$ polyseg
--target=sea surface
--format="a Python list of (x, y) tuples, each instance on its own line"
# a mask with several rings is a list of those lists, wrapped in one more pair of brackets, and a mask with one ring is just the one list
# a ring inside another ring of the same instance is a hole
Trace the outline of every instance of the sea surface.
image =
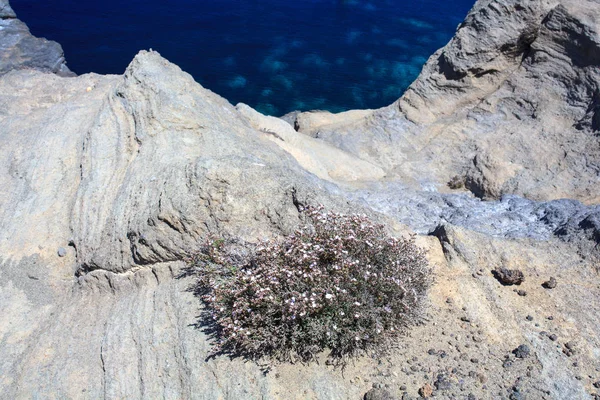
[(223, 96), (233, 103), (244, 102), (264, 113), (278, 116), (293, 110), (323, 109), (335, 112), (359, 108), (376, 108), (390, 104), (398, 98), (417, 76), (429, 56), (448, 42), (473, 4), (474, 0), (272, 0), (142, 0), (107, 0), (103, 1), (73, 0), (10, 0), (20, 19), (27, 23), (34, 35), (57, 41), (63, 45), (69, 67), (78, 74), (90, 72), (121, 74), (139, 50), (152, 48), (190, 74), (205, 87)]

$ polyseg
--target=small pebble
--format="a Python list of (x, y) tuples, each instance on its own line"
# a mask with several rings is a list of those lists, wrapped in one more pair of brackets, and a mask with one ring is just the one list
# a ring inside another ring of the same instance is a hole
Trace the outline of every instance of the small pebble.
[(379, 388), (373, 388), (364, 395), (364, 400), (388, 400), (393, 398), (392, 396), (387, 390)]
[(574, 350), (575, 346), (574, 342), (570, 342), (572, 341), (565, 343), (565, 347), (570, 350)]
[(439, 374), (436, 379), (434, 385), (437, 391), (438, 390), (447, 390), (451, 389), (452, 385), (452, 384), (444, 374)]
[(526, 320), (531, 321), (533, 321), (534, 317), (533, 319), (533, 316), (529, 315), (526, 317)]
[(594, 383), (593, 384), (594, 387), (600, 389), (600, 380), (598, 381), (597, 381)]
[(519, 345), (513, 352), (517, 358), (525, 358), (529, 356), (530, 354), (530, 349), (527, 345), (523, 344), (521, 345)]
[(558, 338), (559, 337), (555, 334), (552, 334), (548, 336), (551, 341), (556, 341)]
[(524, 290), (518, 290), (517, 293), (519, 296), (523, 297), (527, 295), (527, 292)]
[(556, 278), (552, 277), (550, 279), (542, 284), (543, 287), (547, 289), (552, 289), (556, 288), (557, 284)]
[(66, 249), (63, 247), (59, 247), (57, 251), (57, 255), (60, 257), (65, 257), (67, 253)]
[(553, 319), (554, 321), (554, 317), (552, 316), (548, 316), (547, 319), (552, 321)]
[(570, 357), (574, 355), (575, 353), (575, 351), (570, 349), (565, 349), (567, 348), (563, 349), (563, 353), (567, 356)]
[(497, 268), (491, 272), (494, 276), (501, 284), (506, 286), (513, 285), (519, 285), (524, 282), (525, 278), (523, 272), (519, 270), (511, 270), (504, 268)]
[(427, 383), (421, 387), (418, 391), (419, 395), (423, 398), (428, 398), (432, 396), (433, 392), (433, 387)]

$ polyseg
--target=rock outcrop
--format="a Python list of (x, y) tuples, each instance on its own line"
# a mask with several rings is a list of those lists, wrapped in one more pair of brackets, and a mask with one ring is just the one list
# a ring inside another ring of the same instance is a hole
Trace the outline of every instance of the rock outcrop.
[[(358, 121), (319, 126), (318, 137), (384, 169), (389, 176), (420, 188), (434, 185), (440, 192), (453, 177), (475, 195), (485, 199), (498, 199), (504, 194), (516, 194), (538, 200), (573, 198), (590, 204), (599, 202), (600, 143), (598, 139), (598, 96), (600, 41), (597, 2), (564, 0), (559, 2), (504, 0), (500, 1), (479, 1), (461, 25), (448, 45), (431, 56), (421, 74), (398, 102)], [(320, 113), (300, 113), (295, 120), (319, 118)], [(296, 123), (300, 131), (311, 123)], [(313, 129), (305, 132), (313, 136)]]
[(1, 1), (0, 2), (0, 19), (11, 19), (16, 18), (16, 15), (14, 11), (11, 7), (7, 0), (3, 0)]
[(67, 67), (62, 47), (58, 43), (41, 38), (37, 38), (32, 35), (25, 23), (19, 20), (7, 0), (0, 0), (0, 75), (4, 74), (11, 70), (18, 69), (33, 69), (57, 74), (66, 77), (75, 75)]
[[(291, 114), (282, 119), (264, 116), (243, 103), (233, 106), (156, 53), (140, 51), (122, 76), (88, 74), (67, 79), (61, 48), (30, 36), (6, 2), (0, 2), (1, 46), (7, 49), (0, 61), (0, 237), (0, 398), (325, 399), (358, 399), (364, 395), (415, 396), (425, 387), (444, 398), (588, 398), (600, 376), (600, 280), (600, 199), (599, 104), (599, 4), (589, 1), (479, 0), (448, 45), (432, 56), (418, 79), (401, 99), (384, 109), (335, 114), (316, 112)], [(418, 232), (418, 243), (427, 249), (437, 278), (429, 296), (429, 320), (408, 334), (393, 353), (381, 360), (359, 359), (342, 372), (327, 365), (278, 364), (266, 375), (259, 364), (225, 357), (208, 358), (211, 344), (197, 323), (202, 304), (190, 289), (195, 279), (184, 273), (185, 261), (209, 234), (238, 237), (248, 241), (288, 234), (299, 224), (302, 207), (319, 203), (334, 211), (367, 213), (397, 233)], [(502, 286), (492, 273), (500, 269), (520, 271), (524, 278), (519, 286)], [(543, 285), (554, 278), (551, 291)], [(19, 40), (38, 44), (22, 47)]]

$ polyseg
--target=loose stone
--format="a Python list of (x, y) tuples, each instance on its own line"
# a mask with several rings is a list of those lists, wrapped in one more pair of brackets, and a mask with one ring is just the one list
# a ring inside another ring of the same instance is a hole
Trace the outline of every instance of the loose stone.
[(421, 387), (418, 392), (421, 397), (424, 398), (428, 398), (432, 396), (433, 392), (433, 387), (427, 383)]
[(547, 289), (552, 289), (556, 288), (557, 284), (556, 278), (552, 277), (550, 279), (542, 284), (543, 287)]
[(518, 270), (511, 270), (504, 268), (497, 268), (491, 272), (494, 276), (501, 284), (506, 286), (515, 285), (519, 285), (525, 281), (525, 277), (522, 271)]
[(529, 356), (530, 354), (530, 349), (527, 345), (523, 344), (519, 346), (514, 350), (513, 349), (513, 354), (518, 358), (525, 358)]

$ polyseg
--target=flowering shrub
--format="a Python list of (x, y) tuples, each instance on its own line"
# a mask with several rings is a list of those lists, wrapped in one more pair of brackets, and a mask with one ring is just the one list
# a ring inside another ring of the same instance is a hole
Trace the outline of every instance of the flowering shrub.
[(255, 359), (264, 356), (271, 356), (281, 361), (313, 361), (317, 354), (325, 349), (330, 349), (330, 359), (343, 365), (349, 357), (366, 352), (381, 353), (390, 348), (395, 340), (407, 327), (421, 321), (423, 308), (422, 301), (430, 282), (430, 270), (423, 252), (414, 243), (414, 238), (398, 239), (387, 236), (382, 225), (374, 224), (364, 216), (335, 214), (320, 207), (304, 210), (309, 223), (284, 240), (260, 242), (248, 255), (240, 256), (222, 240), (207, 244), (205, 251), (193, 259), (192, 264), (199, 272), (198, 288), (203, 294), (209, 315), (217, 327), (217, 351), (242, 354)]

